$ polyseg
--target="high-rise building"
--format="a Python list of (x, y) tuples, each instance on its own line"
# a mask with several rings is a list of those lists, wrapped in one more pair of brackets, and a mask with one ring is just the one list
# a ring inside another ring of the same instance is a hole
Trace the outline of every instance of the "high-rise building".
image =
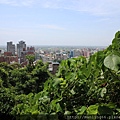
[(7, 52), (11, 52), (13, 56), (14, 54), (15, 56), (15, 44), (14, 44), (11, 42), (7, 42)]
[(70, 53), (69, 57), (71, 58), (74, 57), (74, 50), (71, 50)]
[(19, 44), (17, 44), (17, 54), (19, 58), (20, 58), (25, 51), (26, 51), (26, 45), (24, 41), (19, 41)]

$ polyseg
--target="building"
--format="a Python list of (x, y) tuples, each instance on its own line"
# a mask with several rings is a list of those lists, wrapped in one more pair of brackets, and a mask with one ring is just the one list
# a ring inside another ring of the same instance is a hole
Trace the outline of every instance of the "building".
[(18, 45), (17, 43), (17, 54), (20, 59), (22, 57), (22, 53), (23, 55), (26, 50), (26, 45), (24, 41), (20, 41)]
[(69, 55), (69, 59), (70, 58), (74, 57), (74, 50), (71, 50)]
[(0, 63), (3, 62), (7, 62), (9, 64), (16, 62), (18, 62), (18, 57), (16, 56), (0, 56)]
[(2, 54), (2, 50), (0, 50), (0, 57)]
[(20, 64), (26, 62), (26, 56), (29, 55), (35, 55), (35, 48), (31, 46), (32, 47), (26, 47), (26, 45), (24, 41), (20, 41), (18, 45), (17, 43), (17, 53), (19, 60), (19, 62)]
[(79, 49), (75, 49), (77, 50), (74, 50), (74, 57), (78, 57), (81, 56), (80, 50)]
[(53, 74), (55, 74), (57, 71), (59, 67), (59, 62), (49, 62), (49, 66), (48, 70)]
[(12, 52), (4, 52), (4, 56), (12, 56)]
[(54, 58), (56, 60), (61, 60), (63, 56), (62, 53), (57, 53), (59, 52), (55, 53)]
[(15, 54), (15, 44), (14, 44), (11, 42), (7, 42), (7, 52), (11, 52), (14, 57)]
[(35, 54), (35, 48), (31, 46), (32, 47), (27, 47), (27, 51), (26, 49), (27, 55), (31, 54)]

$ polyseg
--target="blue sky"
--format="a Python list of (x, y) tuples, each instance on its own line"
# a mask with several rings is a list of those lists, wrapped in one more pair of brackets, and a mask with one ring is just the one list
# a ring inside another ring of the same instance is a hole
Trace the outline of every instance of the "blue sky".
[(120, 0), (64, 0), (0, 0), (0, 45), (6, 45), (7, 40), (8, 41), (13, 41), (13, 43), (17, 44), (19, 40), (23, 40), (29, 45), (54, 45), (87, 46), (105, 46), (109, 45), (114, 37), (114, 35), (120, 28), (120, 11), (119, 7), (120, 3)]

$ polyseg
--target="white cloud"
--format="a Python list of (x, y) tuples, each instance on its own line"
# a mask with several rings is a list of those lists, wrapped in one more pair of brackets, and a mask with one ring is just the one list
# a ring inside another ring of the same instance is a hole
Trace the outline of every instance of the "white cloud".
[(11, 0), (0, 0), (0, 4), (7, 4), (14, 5), (15, 3), (15, 1), (13, 0), (9, 1)]
[(108, 20), (110, 24), (112, 21), (110, 21), (110, 18), (105, 17), (107, 18), (101, 18), (96, 21), (97, 22), (106, 22), (106, 20), (108, 24)]
[(39, 2), (37, 1), (40, 6), (47, 8), (52, 8), (57, 9), (55, 8), (59, 9), (57, 8), (62, 9), (67, 9), (83, 12), (88, 13), (94, 15), (100, 16), (104, 16), (108, 15), (109, 17), (109, 15), (120, 14), (119, 6), (120, 2), (120, 0), (98, 0), (100, 1), (96, 0), (40, 0)]
[(34, 4), (35, 0), (0, 0), (0, 4), (8, 4), (14, 6), (30, 6)]
[(86, 12), (87, 12), (94, 15), (103, 16), (110, 16), (115, 14), (119, 14), (120, 12), (120, 10), (117, 8), (119, 8), (120, 0), (98, 0), (100, 1), (96, 0), (91, 0), (87, 1), (89, 0), (84, 0), (84, 2), (82, 5), (80, 2), (78, 3), (80, 12), (82, 10), (86, 10)]
[(96, 0), (0, 0), (0, 4), (9, 4), (15, 6), (13, 5), (22, 6), (31, 6), (35, 5), (39, 7), (49, 8), (58, 9), (58, 8), (61, 9), (67, 9), (83, 12), (88, 13), (93, 15), (102, 16), (107, 16), (105, 15), (109, 16), (118, 14), (119, 16), (120, 12), (119, 6), (120, 4), (120, 0), (98, 0), (100, 1)]
[(41, 28), (45, 28), (58, 30), (65, 30), (65, 28), (57, 26), (58, 25), (40, 25)]

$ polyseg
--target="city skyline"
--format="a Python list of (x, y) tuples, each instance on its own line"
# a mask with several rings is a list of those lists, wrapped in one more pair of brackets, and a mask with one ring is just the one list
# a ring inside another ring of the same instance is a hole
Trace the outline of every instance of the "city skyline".
[(26, 41), (26, 44), (31, 45), (61, 45), (66, 46), (64, 45), (73, 46), (107, 46), (112, 43), (111, 42), (114, 37), (115, 32), (119, 30), (120, 26), (120, 20), (119, 22), (120, 16), (120, 12), (119, 7), (120, 1), (118, 0), (100, 0), (99, 2), (95, 0), (90, 0), (92, 1), (86, 0), (82, 1), (82, 0), (30, 0), (0, 0), (0, 17), (1, 15), (0, 24), (0, 45), (5, 45), (9, 41), (13, 41), (14, 44), (17, 44), (20, 40)]

